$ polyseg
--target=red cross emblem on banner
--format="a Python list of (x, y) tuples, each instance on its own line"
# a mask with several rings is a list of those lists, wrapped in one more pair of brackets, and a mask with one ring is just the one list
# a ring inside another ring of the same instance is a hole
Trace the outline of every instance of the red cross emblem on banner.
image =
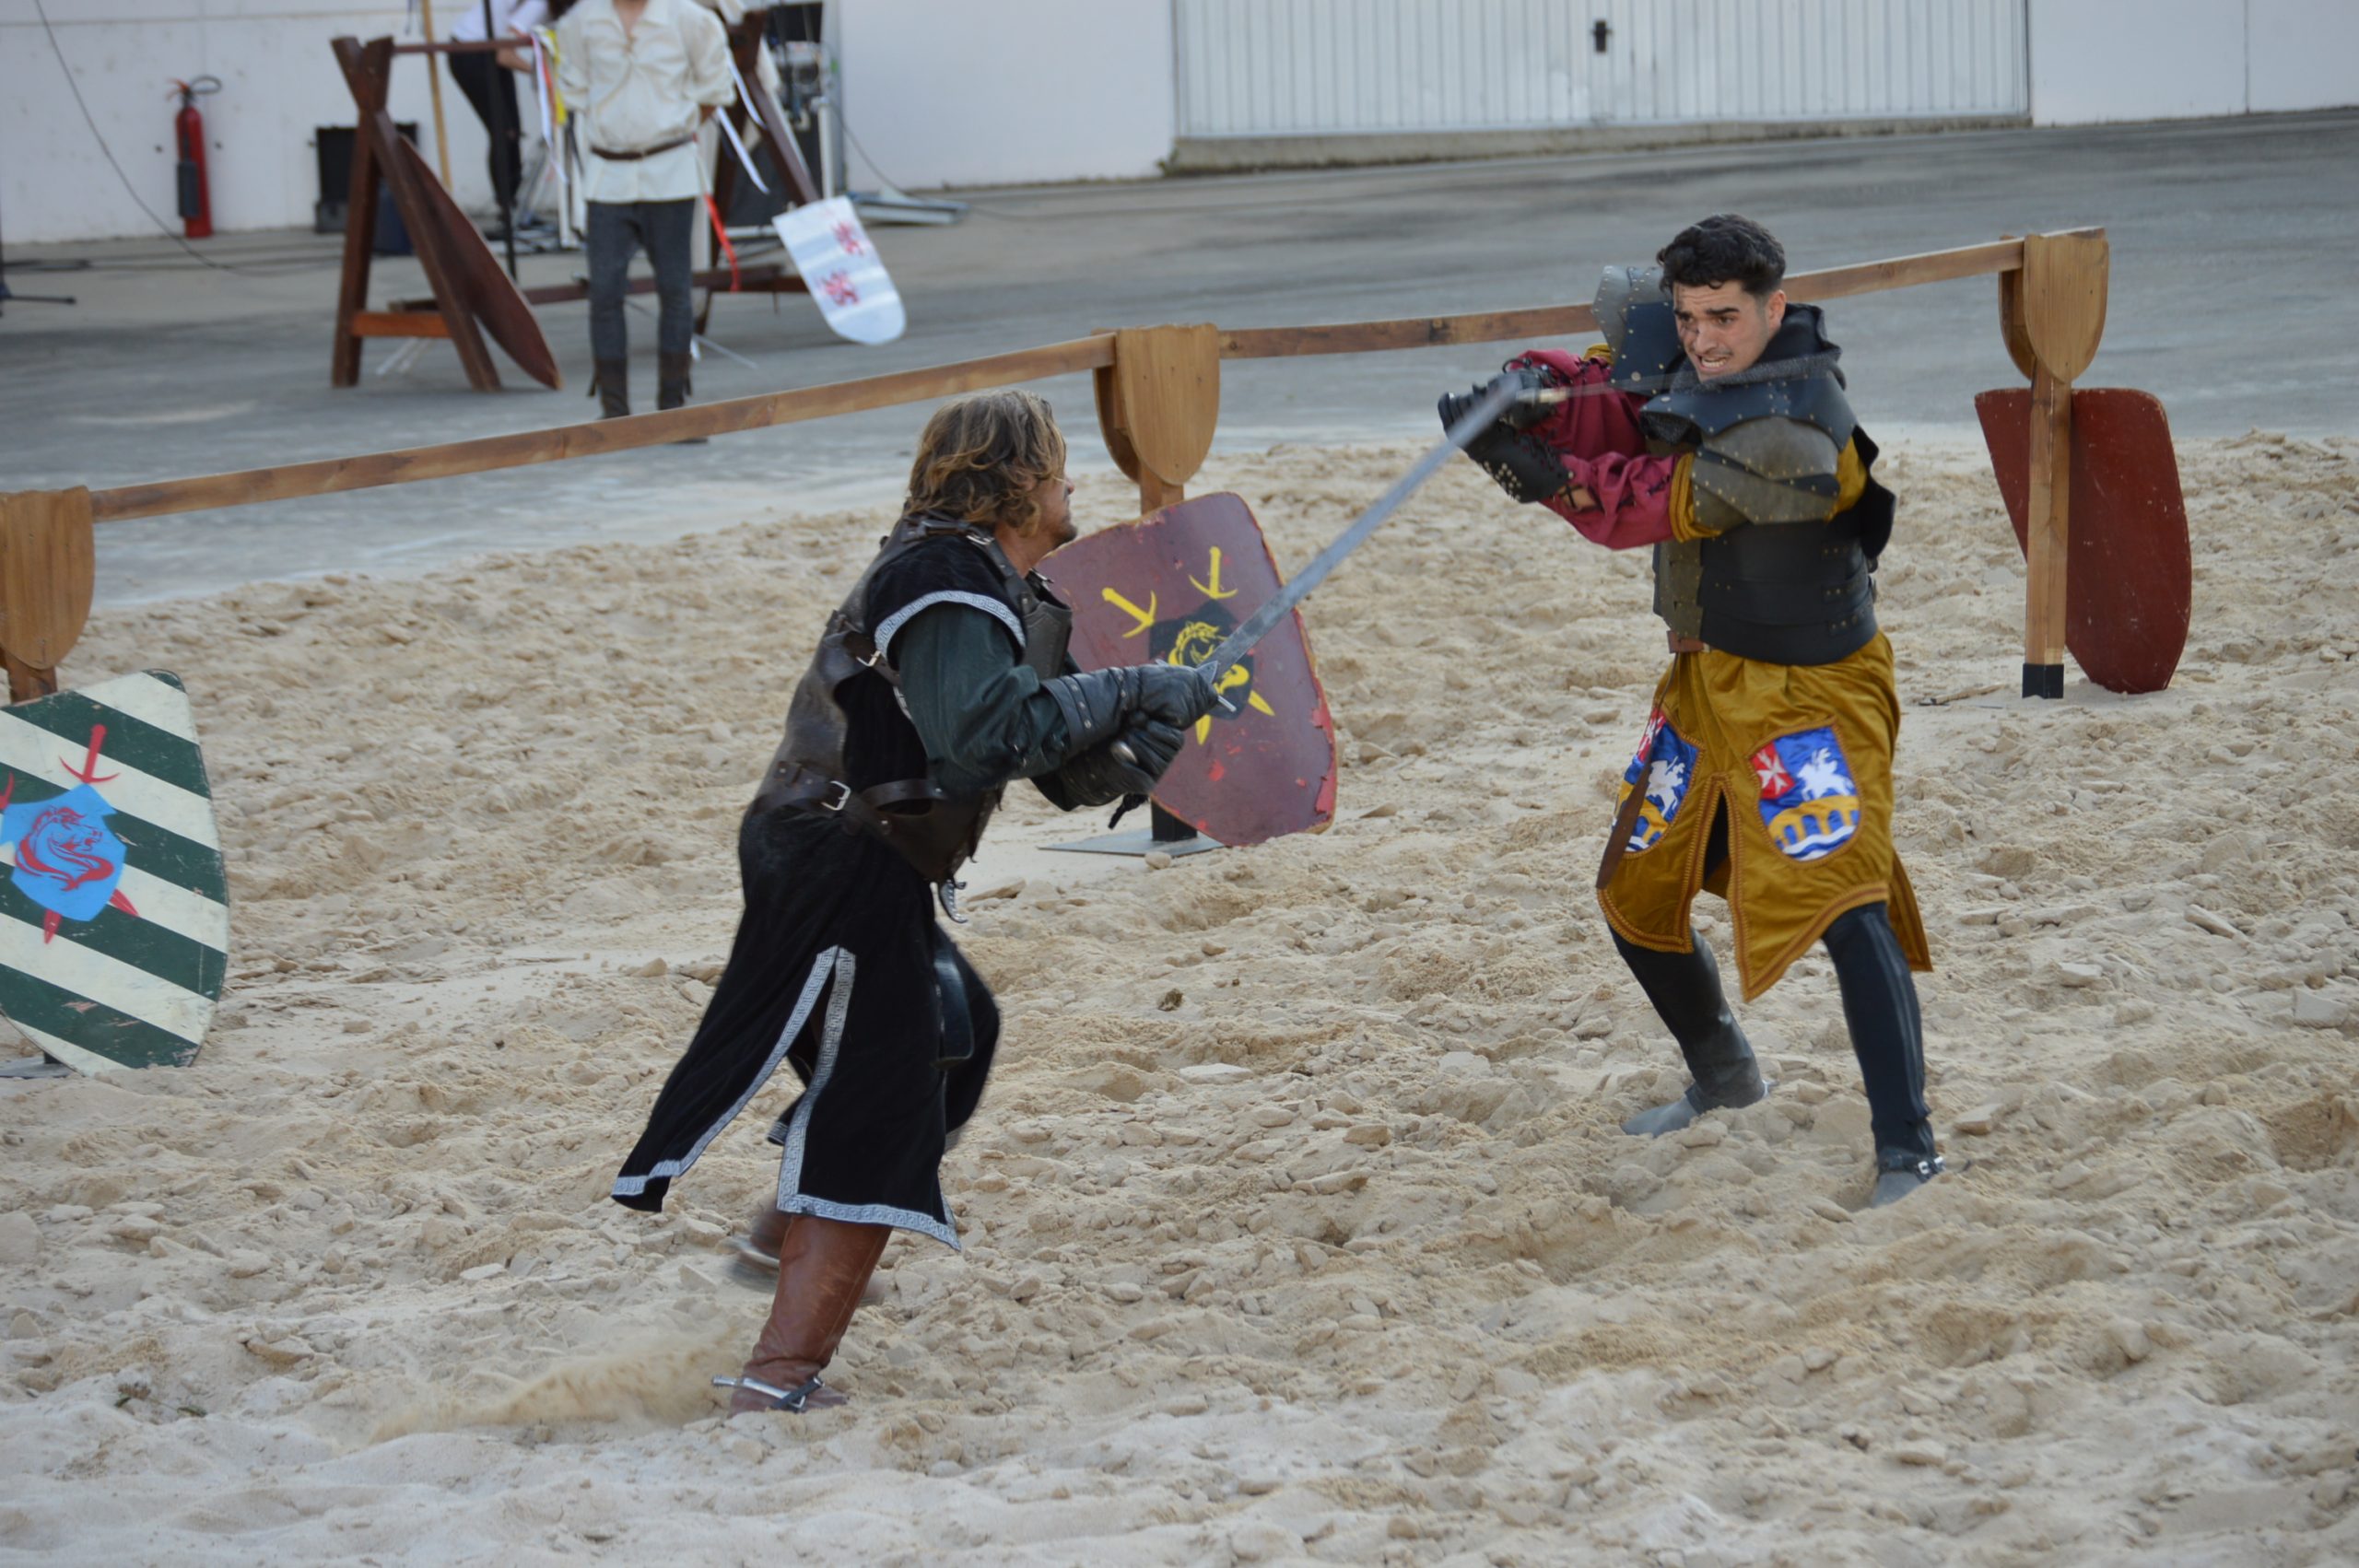
[(844, 272), (839, 270), (822, 276), (821, 286), (831, 302), (839, 306), (846, 306), (857, 303), (860, 298), (859, 292)]
[(849, 255), (861, 255), (867, 252), (859, 230), (850, 222), (842, 222), (834, 226), (831, 232), (840, 247)]
[(1793, 779), (1783, 765), (1774, 743), (1763, 747), (1752, 756), (1751, 763), (1760, 782), (1760, 791), (1764, 799), (1782, 795), (1793, 787)]

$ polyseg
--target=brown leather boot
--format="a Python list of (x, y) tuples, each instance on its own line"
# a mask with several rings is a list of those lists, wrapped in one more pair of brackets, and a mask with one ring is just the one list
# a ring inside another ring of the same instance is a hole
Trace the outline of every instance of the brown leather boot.
[(629, 415), (628, 362), (624, 361), (595, 361), (593, 368), (593, 388), (601, 398), (601, 418), (625, 417)]
[[(690, 376), (692, 358), (688, 354), (659, 353), (659, 377), (658, 411), (673, 410), (686, 406), (691, 387)], [(672, 444), (704, 444), (708, 439), (699, 435), (682, 439)]]
[(691, 385), (690, 378), (693, 360), (689, 354), (659, 353), (659, 411), (685, 406)]
[(780, 1244), (779, 1278), (770, 1315), (739, 1378), (715, 1378), (715, 1386), (734, 1387), (729, 1413), (771, 1410), (799, 1410), (845, 1404), (847, 1397), (821, 1384), (818, 1374), (830, 1363), (891, 1234), (891, 1227), (843, 1223), (801, 1213), (787, 1227)]

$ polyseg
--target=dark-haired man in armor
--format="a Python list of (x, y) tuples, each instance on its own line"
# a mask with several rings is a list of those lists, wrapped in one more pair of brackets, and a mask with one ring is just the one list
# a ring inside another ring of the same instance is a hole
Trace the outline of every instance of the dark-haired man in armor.
[(769, 1135), (784, 1150), (774, 1204), (766, 1204), (742, 1249), (778, 1269), (771, 1315), (733, 1389), (732, 1411), (840, 1404), (845, 1397), (820, 1382), (894, 1228), (957, 1245), (936, 1171), (947, 1143), (977, 1108), (997, 1042), (999, 1016), (989, 991), (933, 916), (936, 898), (955, 917), (956, 872), (974, 850), (1006, 783), (1027, 778), (1065, 810), (1145, 795), (1214, 699), (1210, 671), (1163, 662), (1079, 673), (1065, 655), (1071, 614), (1032, 571), (1041, 557), (1074, 537), (1063, 439), (1044, 401), (1013, 390), (973, 394), (938, 409), (921, 437), (902, 516), (827, 627), (789, 708), (785, 737), (740, 827), (739, 852), (745, 907), (731, 955), (694, 1039), (668, 1079), (611, 1195), (628, 1207), (660, 1211), (667, 1190), (785, 1060), (805, 1085)]
[[(1625, 777), (1597, 890), (1616, 946), (1679, 1046), (1693, 1080), (1681, 1098), (1633, 1116), (1625, 1130), (1652, 1136), (1684, 1128), (1706, 1110), (1751, 1105), (1769, 1092), (1688, 909), (1700, 886), (1729, 901), (1743, 996), (1755, 999), (1816, 942), (1830, 953), (1871, 1108), (1878, 1172), (1871, 1203), (1896, 1201), (1942, 1172), (1924, 1097), (1920, 1015), (1910, 970), (1931, 968), (1912, 890), (1892, 843), (1892, 763), (1899, 717), (1889, 643), (1875, 624), (1873, 568), (1892, 532), (1895, 498), (1872, 474), (1878, 449), (1853, 418), (1820, 310), (1787, 301), (1783, 248), (1758, 223), (1723, 214), (1683, 230), (1649, 267), (1609, 268), (1596, 305), (1605, 344), (1582, 358), (1542, 348), (1511, 358), (1502, 375), (1528, 394), (1467, 450), (1516, 500), (1544, 504), (1596, 544), (1654, 550), (1654, 600), (1672, 656)], [(1441, 400), (1445, 426), (1469, 407), (1480, 390)]]

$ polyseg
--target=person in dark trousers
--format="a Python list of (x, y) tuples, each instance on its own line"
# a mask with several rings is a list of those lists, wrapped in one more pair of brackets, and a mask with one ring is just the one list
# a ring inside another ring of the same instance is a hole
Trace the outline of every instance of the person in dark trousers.
[(725, 31), (714, 14), (690, 0), (581, 0), (557, 26), (557, 77), (560, 95), (581, 128), (587, 166), (583, 173), (593, 384), (604, 418), (629, 414), (624, 299), (629, 257), (643, 247), (656, 275), (658, 299), (658, 409), (682, 407), (689, 392), (694, 324), (691, 239), (706, 180), (697, 135), (703, 118), (730, 100), (734, 91)]
[[(513, 216), (521, 181), (522, 129), (515, 72), (529, 68), (530, 55), (521, 45), (490, 53), (454, 53), (446, 56), (451, 75), (484, 124), (488, 138), (487, 161), (495, 198), (502, 214)], [(488, 40), (515, 40), (547, 22), (550, 13), (549, 0), (488, 0), (490, 31), (487, 31), (485, 0), (460, 0), (457, 16), (449, 36), (452, 42), (480, 42)]]
[(1063, 810), (1143, 798), (1180, 750), (1183, 730), (1213, 708), (1214, 684), (1203, 668), (1166, 662), (1079, 673), (1065, 654), (1071, 616), (1032, 568), (1074, 534), (1063, 439), (1044, 401), (1009, 389), (948, 403), (924, 427), (901, 517), (827, 628), (790, 705), (785, 736), (739, 829), (745, 910), (730, 957), (697, 1033), (658, 1095), (645, 1130), (611, 1189), (618, 1203), (651, 1211), (784, 1060), (804, 1085), (769, 1135), (783, 1151), (777, 1190), (743, 1250), (776, 1263), (773, 1306), (740, 1376), (714, 1380), (734, 1389), (732, 1412), (843, 1403), (820, 1381), (895, 1228), (957, 1246), (937, 1171), (946, 1146), (976, 1112), (995, 1052), (1001, 1021), (988, 988), (953, 944), (934, 911), (955, 909), (956, 879), (1009, 783), (1027, 778)]
[[(1921, 1019), (1911, 970), (1931, 967), (1913, 893), (1892, 840), (1894, 750), (1900, 719), (1890, 644), (1876, 624), (1873, 568), (1892, 532), (1895, 499), (1872, 474), (1878, 449), (1854, 419), (1820, 310), (1787, 301), (1783, 248), (1760, 224), (1725, 214), (1685, 228), (1648, 268), (1609, 268), (1595, 308), (1606, 344), (1585, 357), (1543, 349), (1511, 358), (1501, 376), (1526, 394), (1467, 450), (1516, 500), (1546, 504), (1588, 539), (1612, 548), (1652, 547), (1655, 594), (1672, 658), (1624, 780), (1596, 894), (1617, 949), (1679, 1046), (1693, 1080), (1682, 1097), (1631, 1117), (1625, 1130), (1650, 1136), (1681, 1129), (1708, 1109), (1751, 1105), (1769, 1090), (1726, 1000), (1713, 956), (1688, 919), (1698, 889), (1719, 893), (1732, 907), (1736, 965), (1747, 1000), (1766, 992), (1797, 958), (1822, 942), (1831, 957), (1872, 1113), (1878, 1205), (1907, 1196), (1942, 1172), (1925, 1104)], [(1445, 426), (1469, 407), (1480, 390), (1441, 400)]]

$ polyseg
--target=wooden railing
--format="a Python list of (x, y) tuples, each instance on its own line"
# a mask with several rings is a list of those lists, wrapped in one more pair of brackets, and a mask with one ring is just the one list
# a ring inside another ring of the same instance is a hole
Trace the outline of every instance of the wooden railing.
[[(0, 654), (15, 701), (56, 690), (56, 667), (81, 633), (94, 584), (93, 524), (358, 490), (609, 453), (929, 400), (1086, 370), (1094, 373), (1099, 425), (1115, 461), (1139, 486), (1142, 512), (1177, 502), (1209, 451), (1219, 407), (1219, 362), (1556, 338), (1597, 330), (1587, 304), (1445, 316), (1224, 332), (1210, 325), (1125, 329), (960, 362), (622, 418), (355, 456), (117, 486), (0, 495)], [(2025, 645), (2026, 689), (2035, 669), (2054, 670), (2060, 693), (2070, 383), (2086, 366), (2103, 329), (2109, 254), (2102, 228), (2020, 238), (1792, 275), (1785, 286), (1790, 298), (1825, 299), (1981, 275), (1998, 276), (2001, 333), (2016, 365), (2034, 383), (2030, 549)]]

